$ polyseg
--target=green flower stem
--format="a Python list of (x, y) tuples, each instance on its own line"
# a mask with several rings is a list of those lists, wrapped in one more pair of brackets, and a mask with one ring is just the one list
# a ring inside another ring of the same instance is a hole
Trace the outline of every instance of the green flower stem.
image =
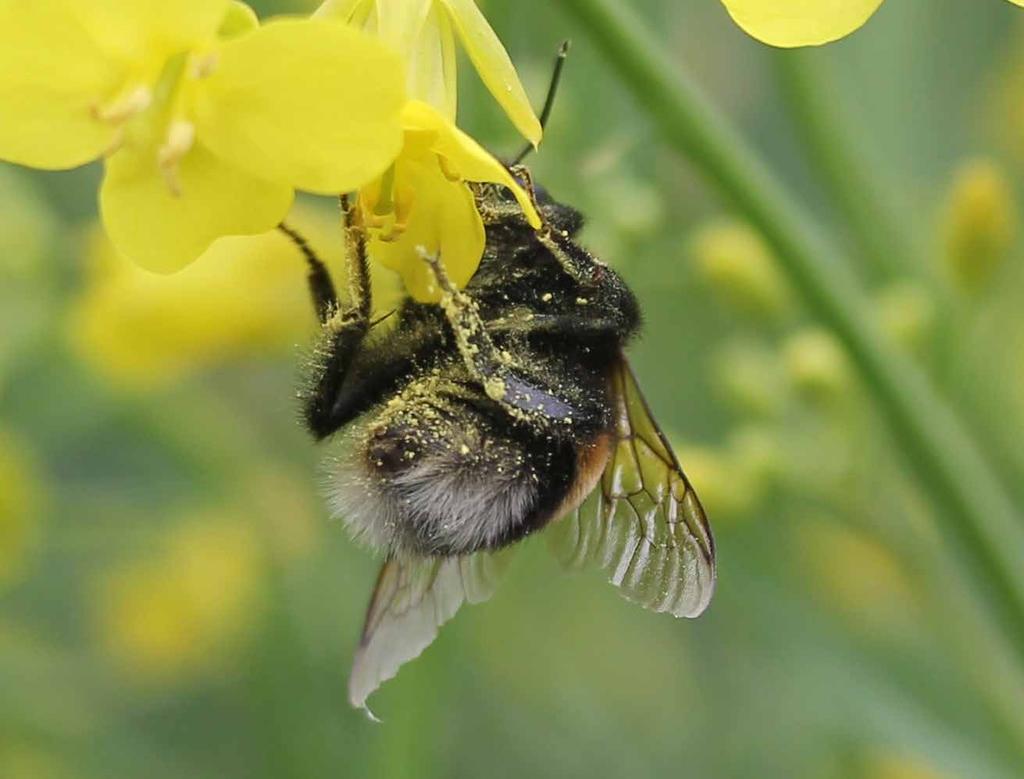
[(812, 164), (824, 180), (836, 208), (849, 225), (859, 253), (870, 263), (874, 281), (883, 282), (909, 273), (910, 250), (901, 240), (890, 213), (885, 210), (884, 201), (871, 179), (865, 175), (866, 167), (856, 154), (851, 136), (831, 94), (828, 67), (821, 50), (777, 49), (770, 52), (780, 86), (796, 129)]
[(662, 131), (670, 145), (686, 157), (718, 188), (723, 196), (762, 233), (776, 253), (780, 266), (812, 312), (840, 339), (889, 424), (895, 441), (901, 447), (935, 506), (937, 519), (1018, 657), (1024, 664), (1024, 528), (1013, 504), (965, 428), (918, 371), (885, 341), (868, 314), (866, 302), (837, 253), (821, 240), (804, 213), (736, 133), (625, 6), (615, 0), (561, 0), (564, 7), (576, 15)]

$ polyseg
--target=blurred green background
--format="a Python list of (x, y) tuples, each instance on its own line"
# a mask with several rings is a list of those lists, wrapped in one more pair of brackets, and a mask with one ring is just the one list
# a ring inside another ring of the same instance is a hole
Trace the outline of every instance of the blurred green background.
[[(482, 2), (538, 102), (560, 39), (575, 44), (548, 136), (531, 164), (544, 186), (588, 215), (585, 242), (623, 273), (643, 302), (647, 327), (632, 352), (645, 392), (709, 509), (719, 548), (719, 591), (709, 612), (694, 623), (653, 615), (625, 603), (597, 574), (564, 575), (538, 539), (525, 544), (492, 602), (464, 610), (431, 648), (370, 701), (384, 725), (374, 725), (345, 702), (345, 679), (377, 563), (328, 517), (318, 497), (318, 452), (298, 426), (295, 390), (314, 328), (300, 259), (280, 237), (224, 241), (199, 263), (171, 279), (147, 276), (114, 257), (95, 225), (96, 167), (52, 175), (0, 166), (0, 778), (84, 777), (637, 777), (922, 779), (1024, 776), (1024, 674), (981, 611), (892, 439), (835, 340), (808, 317), (760, 242), (664, 144), (574, 21), (554, 3)], [(878, 322), (907, 360), (919, 363), (983, 443), (1009, 489), (1024, 498), (1024, 279), (1017, 227), (1024, 152), (1024, 14), (999, 0), (903, 0), (887, 3), (866, 28), (841, 43), (806, 54), (882, 218), (869, 234), (910, 260), (896, 271), (848, 230), (802, 133), (783, 56), (743, 36), (716, 0), (637, 0), (631, 4), (854, 259), (872, 294)], [(460, 124), (503, 157), (519, 147), (514, 133), (467, 66), (461, 80)], [(301, 201), (293, 220), (335, 264), (341, 250), (332, 203)], [(261, 2), (260, 15), (310, 9), (313, 4)]]

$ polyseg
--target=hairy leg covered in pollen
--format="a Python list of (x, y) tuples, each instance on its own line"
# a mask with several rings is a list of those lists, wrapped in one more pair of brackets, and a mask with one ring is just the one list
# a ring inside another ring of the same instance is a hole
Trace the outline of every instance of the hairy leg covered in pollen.
[(330, 277), (322, 263), (311, 264), (310, 284), (314, 305), (321, 319), (324, 335), (316, 354), (316, 372), (311, 386), (304, 396), (306, 425), (319, 438), (324, 438), (339, 428), (348, 418), (344, 409), (337, 408), (336, 404), (353, 358), (362, 346), (370, 326), (372, 299), (368, 261), (363, 229), (356, 221), (355, 211), (348, 197), (343, 195), (340, 200), (341, 204), (349, 298), (345, 306), (338, 302)]
[(499, 404), (514, 418), (547, 426), (571, 426), (578, 413), (573, 401), (536, 376), (536, 372), (517, 361), (513, 355), (497, 347), (491, 337), (480, 315), (479, 309), (472, 297), (452, 284), (439, 257), (422, 251), (421, 258), (429, 265), (442, 292), (441, 305), (454, 334), (458, 350), (470, 374), (482, 387), (488, 398)]

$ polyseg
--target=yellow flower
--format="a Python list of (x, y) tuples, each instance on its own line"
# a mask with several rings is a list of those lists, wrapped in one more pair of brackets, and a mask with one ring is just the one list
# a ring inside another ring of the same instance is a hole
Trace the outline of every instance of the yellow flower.
[(326, 0), (315, 15), (339, 19), (374, 33), (408, 59), (408, 88), (411, 97), (431, 104), (452, 122), (456, 119), (457, 87), (455, 37), (459, 39), (484, 83), (519, 131), (535, 146), (541, 140), (542, 129), (507, 52), (473, 0)]
[(775, 351), (755, 341), (747, 339), (737, 339), (718, 348), (712, 356), (712, 372), (713, 385), (722, 398), (742, 414), (763, 417), (779, 417), (786, 406), (787, 394), (786, 377)]
[[(867, 779), (953, 779), (951, 775), (940, 771), (924, 758), (895, 752), (874, 755), (867, 761)], [(862, 573), (858, 572), (857, 577), (864, 578)]]
[(815, 328), (808, 328), (792, 334), (783, 345), (783, 363), (794, 386), (809, 399), (826, 400), (840, 396), (850, 383), (849, 367), (846, 354), (836, 339), (828, 332)]
[(437, 302), (441, 295), (421, 256), (422, 251), (442, 256), (453, 283), (462, 287), (472, 276), (479, 264), (485, 244), (485, 231), (472, 191), (466, 182), (489, 182), (504, 185), (514, 193), (531, 225), (539, 229), (541, 221), (529, 197), (504, 166), (435, 109), (422, 101), (410, 101), (401, 115), (406, 137), (401, 153), (387, 174), (359, 194), (360, 215), (370, 237), (369, 250), (372, 257), (386, 266), (401, 273), (409, 293), (422, 302)]
[(903, 626), (918, 616), (915, 600), (915, 586), (898, 559), (888, 549), (865, 533), (855, 530), (830, 517), (807, 516), (801, 524), (799, 536), (802, 552), (800, 558), (807, 573), (814, 581), (813, 591), (819, 594), (842, 615), (853, 620), (860, 629)]
[(106, 173), (101, 192), (103, 222), (119, 250), (149, 269), (168, 272), (188, 264), (219, 236), (261, 233), (276, 226), (289, 209), (295, 187), (325, 194), (354, 190), (380, 174), (392, 161), (403, 140), (398, 117), (405, 100), (401, 59), (368, 35), (331, 21), (277, 20), (260, 28), (248, 7), (225, 0), (32, 0), (0, 0), (0, 104), (6, 108), (0, 127), (0, 158), (48, 170), (74, 167), (105, 155)]
[(78, 773), (69, 770), (64, 761), (28, 739), (6, 739), (0, 752), (0, 775), (8, 779), (68, 779)]
[(132, 563), (106, 573), (99, 585), (96, 622), (108, 651), (128, 669), (142, 678), (165, 682), (215, 664), (218, 649), (244, 631), (252, 614), (260, 567), (258, 550), (245, 524), (235, 519), (204, 515), (191, 520), (170, 538), (166, 549), (153, 558)]
[[(793, 47), (824, 44), (846, 36), (864, 25), (881, 5), (883, 0), (722, 0), (732, 18), (745, 31), (762, 42), (781, 47)], [(1015, 4), (1024, 7), (1024, 0), (1009, 0)]]
[(883, 331), (898, 345), (914, 352), (922, 350), (934, 329), (937, 313), (934, 299), (927, 289), (913, 282), (902, 281), (894, 283), (880, 290), (875, 297), (876, 315)]
[[(677, 442), (675, 447), (690, 479), (709, 513), (721, 521), (732, 521), (753, 518), (755, 510), (762, 500), (768, 485), (768, 472), (775, 468), (775, 462), (779, 457), (773, 444), (769, 451), (760, 447), (767, 439), (755, 442), (751, 436), (737, 437), (724, 447), (715, 447)], [(765, 463), (764, 459), (766, 451), (771, 462)]]
[[(318, 328), (309, 293), (303, 259), (287, 237), (277, 232), (247, 237), (231, 237), (220, 240), (198, 260), (173, 276), (159, 276), (137, 267), (117, 253), (101, 230), (96, 230), (86, 239), (86, 283), (71, 308), (67, 323), (68, 338), (83, 361), (119, 384), (148, 389), (178, 381), (192, 372), (231, 359), (259, 357), (279, 352), (293, 357), (296, 343), (307, 343)], [(335, 211), (298, 207), (288, 219), (312, 242), (343, 288), (344, 261), (340, 222)], [(391, 272), (373, 267), (375, 302), (383, 312), (398, 302), (398, 283), (387, 286)]]
[(944, 258), (956, 287), (967, 293), (976, 293), (982, 290), (1008, 256), (1016, 240), (1018, 231), (1017, 215), (1018, 209), (1012, 185), (1005, 172), (993, 161), (978, 157), (961, 163), (955, 172), (953, 182), (945, 198), (942, 227), (944, 243)]
[(792, 310), (792, 304), (788, 287), (776, 268), (775, 259), (759, 233), (744, 223), (728, 219), (713, 222), (699, 229), (692, 240), (689, 249), (701, 275), (728, 303), (741, 310), (766, 318), (779, 318)]

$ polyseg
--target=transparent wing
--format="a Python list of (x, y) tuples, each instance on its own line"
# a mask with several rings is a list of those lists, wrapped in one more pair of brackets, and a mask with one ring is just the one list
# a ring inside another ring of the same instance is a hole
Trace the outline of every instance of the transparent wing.
[(597, 564), (607, 571), (611, 580), (631, 600), (653, 611), (670, 613), (678, 617), (696, 617), (707, 608), (714, 590), (716, 574), (714, 542), (703, 508), (660, 429), (654, 421), (624, 356), (613, 374), (613, 394), (617, 405), (616, 434), (610, 458), (597, 487), (577, 509), (553, 524), (549, 532), (556, 554), (569, 568)]
[(437, 636), (440, 626), (452, 618), (463, 603), (479, 603), (491, 597), (507, 564), (507, 553), (477, 553), (463, 557), (414, 559), (390, 558), (382, 565), (369, 606), (361, 639), (354, 657), (348, 688), (349, 700), (353, 706), (366, 709), (366, 700), (381, 684), (394, 676), (403, 664), (417, 657)]

